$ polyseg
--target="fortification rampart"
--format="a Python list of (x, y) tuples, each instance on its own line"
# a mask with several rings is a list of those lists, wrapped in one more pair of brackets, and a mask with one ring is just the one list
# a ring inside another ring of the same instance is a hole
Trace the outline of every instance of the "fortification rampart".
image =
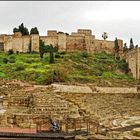
[(130, 50), (126, 53), (125, 58), (128, 64), (130, 70), (132, 74), (135, 79), (140, 79), (140, 48), (137, 48)]
[[(102, 40), (95, 39), (95, 35), (92, 35), (92, 30), (88, 29), (78, 29), (77, 32), (72, 32), (71, 35), (66, 34), (62, 32), (58, 32), (55, 30), (48, 30), (47, 35), (48, 36), (40, 36), (37, 34), (35, 34), (24, 36), (19, 32), (14, 33), (16, 34), (10, 35), (0, 35), (0, 46), (6, 53), (9, 49), (13, 49), (15, 53), (16, 51), (23, 52), (28, 52), (29, 50), (29, 44), (31, 43), (32, 52), (33, 51), (39, 51), (39, 39), (43, 40), (47, 46), (51, 44), (58, 47), (60, 51), (66, 51), (70, 52), (77, 51), (84, 51), (95, 52), (95, 51), (99, 52), (104, 51), (108, 53), (113, 53), (114, 45), (114, 41), (110, 41)], [(121, 44), (120, 48), (122, 48), (123, 44), (122, 40), (121, 39), (120, 46)], [(1, 48), (0, 50), (2, 50)]]

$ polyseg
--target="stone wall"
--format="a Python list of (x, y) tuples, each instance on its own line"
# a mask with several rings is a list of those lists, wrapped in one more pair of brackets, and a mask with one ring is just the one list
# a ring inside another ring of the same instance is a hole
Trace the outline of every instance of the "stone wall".
[(128, 63), (129, 69), (130, 69), (132, 74), (135, 79), (140, 79), (140, 48), (136, 48), (132, 50), (130, 50), (126, 53), (125, 58)]
[(64, 51), (66, 51), (67, 50), (66, 45), (66, 36), (68, 35), (64, 34), (58, 34), (58, 44), (59, 50)]
[(91, 86), (82, 86), (66, 85), (52, 84), (52, 86), (56, 91), (57, 92), (73, 93), (137, 93), (137, 87), (100, 87), (89, 85)]
[(56, 36), (40, 36), (40, 38), (43, 42), (44, 40), (45, 45), (49, 45), (52, 44), (53, 46), (57, 46), (58, 44), (58, 37)]
[(23, 43), (23, 49), (22, 47), (23, 51), (22, 49), (23, 52), (28, 52), (29, 50), (29, 46), (31, 39), (31, 37), (29, 36), (24, 36), (22, 37)]
[(31, 37), (31, 45), (32, 51), (39, 52), (39, 35), (37, 34), (32, 34)]
[(95, 39), (94, 42), (95, 50), (96, 52), (100, 52), (104, 51), (108, 53), (113, 53), (114, 51), (114, 41), (102, 40)]
[(119, 87), (96, 87), (96, 91), (100, 93), (137, 93), (137, 88), (135, 87), (121, 87), (123, 88)]
[[(95, 35), (92, 35), (92, 30), (86, 29), (78, 29), (77, 32), (72, 32), (72, 34), (71, 35), (67, 35), (64, 33), (57, 33), (57, 31), (55, 30), (49, 30), (48, 32), (48, 36), (40, 36), (37, 34), (35, 34), (27, 36), (22, 36), (22, 34), (18, 32), (13, 35), (1, 35), (0, 38), (0, 42), (4, 43), (4, 46), (5, 52), (9, 50), (9, 49), (13, 49), (15, 53), (17, 51), (24, 52), (28, 51), (28, 49), (30, 41), (31, 39), (31, 43), (32, 51), (34, 51), (38, 52), (39, 50), (39, 39), (43, 40), (47, 46), (48, 45), (52, 44), (54, 46), (58, 46), (59, 50), (62, 51), (66, 51), (70, 52), (77, 51), (99, 52), (105, 51), (105, 52), (109, 53), (113, 53), (114, 49), (114, 41), (101, 40), (95, 39)], [(122, 40), (118, 40), (118, 43), (121, 49), (122, 49), (123, 45), (123, 41)]]
[(67, 51), (71, 52), (76, 51), (81, 51), (86, 50), (85, 45), (85, 38), (82, 36), (74, 36), (70, 35), (72, 36), (67, 36), (66, 44), (67, 48), (66, 46)]

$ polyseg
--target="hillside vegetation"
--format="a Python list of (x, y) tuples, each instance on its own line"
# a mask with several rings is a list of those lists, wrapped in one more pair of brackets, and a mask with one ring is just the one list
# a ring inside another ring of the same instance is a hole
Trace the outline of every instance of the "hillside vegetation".
[(1, 53), (0, 54), (0, 77), (8, 79), (18, 79), (30, 82), (34, 82), (36, 84), (50, 84), (54, 82), (61, 82), (69, 84), (84, 83), (95, 83), (95, 85), (102, 86), (118, 86), (133, 85), (137, 82), (132, 78), (132, 76), (127, 74), (128, 70), (128, 67), (124, 60), (115, 60), (113, 55), (108, 54), (104, 53), (93, 54), (89, 54), (85, 52), (73, 53), (67, 53), (62, 52), (55, 54), (55, 63), (53, 64), (49, 64), (49, 55), (45, 54), (44, 58), (40, 60), (39, 54), (15, 54), (9, 55)]

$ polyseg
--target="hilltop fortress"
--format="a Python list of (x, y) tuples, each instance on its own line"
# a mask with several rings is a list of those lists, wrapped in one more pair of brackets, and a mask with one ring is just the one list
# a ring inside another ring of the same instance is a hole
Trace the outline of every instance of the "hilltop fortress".
[[(38, 52), (39, 50), (39, 39), (45, 42), (46, 45), (50, 45), (51, 44), (58, 47), (60, 51), (65, 51), (69, 52), (78, 51), (99, 52), (104, 51), (108, 53), (113, 53), (114, 49), (114, 41), (110, 41), (104, 40), (95, 39), (95, 35), (92, 35), (92, 30), (88, 29), (78, 29), (77, 32), (72, 32), (71, 35), (61, 32), (57, 32), (56, 30), (48, 30), (47, 35), (48, 36), (40, 36), (37, 34), (28, 35), (22, 36), (23, 35), (19, 32), (14, 33), (16, 34), (10, 35), (0, 35), (0, 50), (6, 52), (10, 49), (13, 49), (14, 52), (18, 51), (21, 52), (28, 52), (29, 50), (29, 44), (31, 43), (32, 52), (33, 51)], [(121, 51), (123, 47), (123, 42), (122, 40), (118, 40), (119, 46)]]
[[(31, 44), (31, 47), (32, 51), (37, 52), (39, 52), (39, 40), (40, 40), (44, 41), (45, 45), (49, 45), (52, 44), (53, 46), (57, 46), (59, 49), (59, 51), (73, 52), (78, 51), (97, 52), (115, 53), (114, 52), (114, 41), (102, 40), (97, 39), (96, 40), (95, 35), (92, 34), (92, 30), (88, 29), (78, 29), (77, 32), (72, 32), (71, 35), (62, 32), (58, 32), (55, 30), (48, 30), (47, 35), (48, 36), (40, 36), (37, 34), (28, 35), (22, 36), (23, 35), (19, 32), (15, 32), (14, 34), (10, 35), (4, 34), (0, 35), (0, 51), (6, 52), (10, 49), (13, 49), (14, 52), (21, 52), (25, 53), (29, 51), (29, 44)], [(135, 48), (131, 50), (130, 49), (127, 53), (123, 53), (123, 40), (119, 39), (118, 40), (118, 44), (120, 49), (119, 54), (127, 61), (132, 74), (135, 79), (140, 79), (140, 48)]]

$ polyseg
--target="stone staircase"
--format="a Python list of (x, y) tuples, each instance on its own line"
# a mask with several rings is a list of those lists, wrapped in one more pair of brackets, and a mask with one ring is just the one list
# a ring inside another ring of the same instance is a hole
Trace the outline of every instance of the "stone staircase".
[(11, 123), (12, 124), (14, 123), (13, 119), (15, 119), (14, 117), (16, 116), (16, 122), (18, 122), (18, 124), (23, 123), (28, 121), (29, 122), (36, 122), (36, 119), (42, 119), (42, 124), (44, 120), (45, 121), (46, 121), (45, 119), (50, 116), (54, 119), (61, 120), (68, 117), (78, 117), (80, 116), (79, 111), (79, 107), (74, 103), (70, 102), (67, 100), (66, 100), (59, 95), (56, 94), (52, 92), (49, 93), (45, 92), (37, 92), (39, 93), (34, 93), (32, 94), (33, 98), (32, 104), (31, 105), (31, 100), (29, 100), (31, 96), (32, 95), (28, 93), (22, 94), (13, 94), (10, 96), (9, 97), (8, 103), (7, 110), (5, 114), (5, 119), (7, 119), (7, 123)]

